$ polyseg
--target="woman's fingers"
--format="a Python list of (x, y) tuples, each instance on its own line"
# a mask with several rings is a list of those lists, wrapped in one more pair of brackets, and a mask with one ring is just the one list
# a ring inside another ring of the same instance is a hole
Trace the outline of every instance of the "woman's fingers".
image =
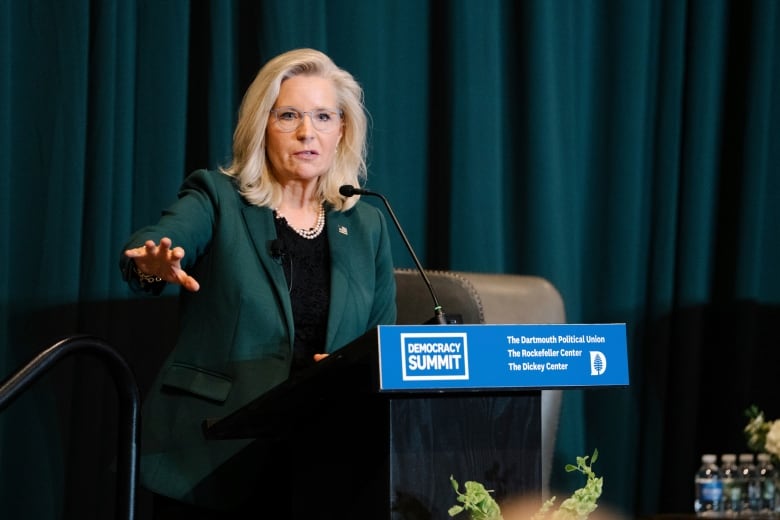
[(181, 285), (186, 289), (193, 292), (197, 292), (200, 288), (199, 284), (196, 279), (188, 275), (184, 270), (177, 270), (177, 282)]

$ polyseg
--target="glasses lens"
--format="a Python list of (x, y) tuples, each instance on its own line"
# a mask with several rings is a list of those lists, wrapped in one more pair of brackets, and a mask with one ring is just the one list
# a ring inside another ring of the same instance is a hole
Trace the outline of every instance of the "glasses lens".
[(280, 130), (287, 132), (291, 132), (300, 126), (301, 122), (302, 114), (296, 110), (289, 108), (280, 108), (272, 111), (275, 115), (276, 123)]
[(325, 110), (321, 110), (310, 113), (310, 115), (314, 128), (323, 132), (329, 132), (335, 129), (338, 125), (340, 121), (337, 113), (335, 112)]

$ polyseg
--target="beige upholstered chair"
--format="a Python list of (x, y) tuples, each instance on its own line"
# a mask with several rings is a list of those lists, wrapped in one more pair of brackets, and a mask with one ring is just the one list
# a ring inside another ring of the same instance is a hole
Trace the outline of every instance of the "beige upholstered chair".
[[(550, 282), (540, 277), (523, 275), (426, 270), (426, 275), (445, 314), (459, 314), (464, 323), (515, 324), (536, 323), (565, 323), (565, 312), (561, 295)], [(411, 269), (396, 269), (398, 316), (398, 324), (422, 324), (434, 316), (433, 297), (418, 271)], [(561, 399), (561, 390), (543, 390), (541, 394), (542, 474), (542, 491), (544, 498), (548, 497), (553, 454), (557, 431)]]

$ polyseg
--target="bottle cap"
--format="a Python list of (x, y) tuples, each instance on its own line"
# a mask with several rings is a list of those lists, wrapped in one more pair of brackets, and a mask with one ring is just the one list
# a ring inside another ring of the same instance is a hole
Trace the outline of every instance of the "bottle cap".
[(713, 463), (715, 462), (717, 458), (715, 454), (703, 454), (701, 458), (702, 462), (709, 463)]
[(752, 463), (754, 459), (754, 455), (751, 453), (742, 453), (740, 454), (739, 455), (739, 461), (742, 462), (748, 462)]
[(736, 454), (732, 453), (721, 454), (721, 460), (724, 462), (735, 462), (736, 460)]
[(757, 456), (758, 461), (764, 462), (768, 462), (771, 458), (771, 456), (767, 453), (759, 453)]

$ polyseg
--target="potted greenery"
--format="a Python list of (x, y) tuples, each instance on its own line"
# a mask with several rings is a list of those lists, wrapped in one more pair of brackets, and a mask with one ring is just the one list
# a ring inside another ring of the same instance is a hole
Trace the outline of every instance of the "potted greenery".
[[(565, 467), (566, 472), (578, 471), (585, 475), (587, 479), (585, 486), (575, 491), (572, 496), (563, 501), (557, 509), (553, 508), (556, 498), (555, 496), (544, 502), (538, 511), (534, 514), (530, 520), (542, 520), (548, 518), (552, 520), (585, 520), (597, 507), (597, 502), (602, 493), (603, 477), (597, 477), (592, 468), (598, 457), (597, 448), (592, 456), (576, 457), (577, 466), (568, 463)], [(457, 504), (449, 508), (448, 512), (451, 518), (463, 514), (468, 515), (469, 520), (503, 520), (500, 507), (491, 494), (493, 490), (487, 490), (481, 483), (473, 481), (464, 482), (464, 492), (460, 492), (460, 484), (450, 475), (450, 480), (457, 497)]]

